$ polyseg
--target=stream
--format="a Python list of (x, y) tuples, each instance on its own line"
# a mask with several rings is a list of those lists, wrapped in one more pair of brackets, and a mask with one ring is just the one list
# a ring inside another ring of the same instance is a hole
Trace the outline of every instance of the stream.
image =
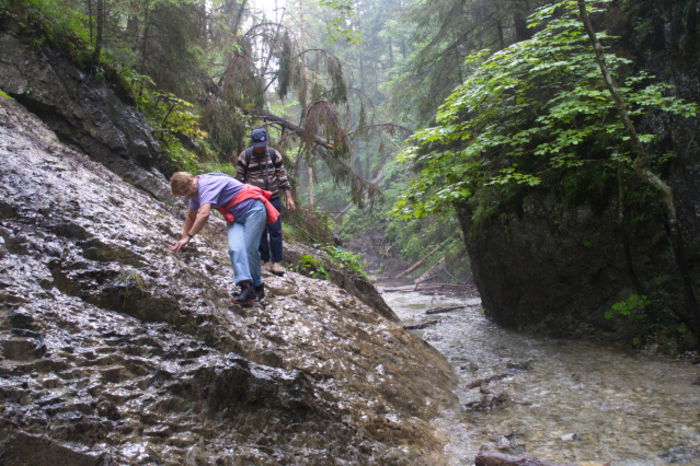
[[(384, 292), (382, 297), (407, 326), (435, 320), (439, 322), (422, 329), (412, 330), (442, 353), (450, 362), (459, 378), (457, 392), (460, 402), (460, 412), (448, 413), (434, 421), (450, 440), (445, 451), (453, 465), (473, 464), (477, 452), (487, 450), (565, 463), (625, 465), (700, 464), (700, 366), (685, 360), (646, 354), (625, 354), (588, 342), (530, 337), (501, 328), (485, 318), (477, 298), (433, 296), (412, 292)], [(463, 305), (471, 304), (453, 312), (425, 315), (427, 309)], [(473, 388), (466, 386), (492, 376), (498, 379)]]

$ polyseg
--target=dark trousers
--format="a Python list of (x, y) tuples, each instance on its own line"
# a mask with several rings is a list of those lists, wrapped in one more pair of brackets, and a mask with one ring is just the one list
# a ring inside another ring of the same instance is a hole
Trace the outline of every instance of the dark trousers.
[[(265, 230), (263, 231), (259, 248), (261, 259), (264, 263), (271, 259), (274, 262), (281, 262), (283, 258), (282, 233), (282, 217), (281, 214), (277, 221), (272, 224), (266, 226)], [(270, 200), (273, 206), (281, 213), (281, 199), (278, 197)]]

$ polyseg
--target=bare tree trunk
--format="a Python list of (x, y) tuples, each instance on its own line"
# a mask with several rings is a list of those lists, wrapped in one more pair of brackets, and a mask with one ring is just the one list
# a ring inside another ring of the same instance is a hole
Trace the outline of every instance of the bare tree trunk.
[(94, 64), (98, 63), (101, 53), (102, 44), (103, 40), (104, 29), (104, 25), (106, 17), (106, 9), (105, 0), (97, 0), (97, 18), (96, 16), (97, 23), (96, 34), (95, 47), (93, 52), (92, 61)]
[(150, 30), (149, 21), (149, 17), (150, 7), (147, 3), (145, 7), (144, 18), (144, 29), (141, 46), (140, 68), (139, 72), (144, 75), (145, 69), (146, 58), (147, 52), (147, 45), (149, 37), (149, 28)]
[(503, 28), (500, 18), (496, 21), (497, 36), (498, 36), (499, 49), (504, 49), (505, 47), (505, 40)]
[(690, 2), (687, 8), (684, 20), (685, 24), (685, 39), (682, 44), (682, 47), (687, 54), (693, 55), (697, 52), (698, 26), (698, 11), (699, 5), (697, 0), (695, 0)]
[(308, 183), (309, 195), (309, 202), (311, 209), (313, 209), (315, 204), (314, 188), (314, 184), (313, 180), (314, 172), (313, 168), (310, 164), (308, 167), (308, 175), (309, 179)]
[(617, 171), (618, 191), (618, 229), (622, 240), (626, 263), (629, 275), (633, 285), (639, 294), (647, 294), (635, 271), (633, 263), (626, 218), (624, 204), (624, 192), (622, 180), (622, 168), (618, 167)]
[[(355, 47), (357, 54), (357, 58), (359, 62), (359, 88), (363, 91), (365, 91), (365, 65), (364, 61), (361, 47)], [(359, 18), (358, 20), (358, 29), (359, 31), (361, 26), (359, 23)], [(357, 12), (357, 5), (355, 5), (356, 10)]]
[(89, 21), (89, 38), (91, 44), (93, 40), (93, 17), (92, 4), (92, 0), (87, 0), (88, 11)]
[(236, 18), (236, 19), (232, 26), (232, 30), (231, 31), (234, 36), (237, 35), (238, 29), (242, 20), (243, 14), (246, 6), (247, 0), (243, 0), (240, 5)]
[(458, 46), (453, 48), (453, 50), (456, 57), (457, 69), (459, 83), (463, 83), (465, 80), (462, 68), (462, 64), (463, 60), (459, 53), (458, 48)]
[(516, 14), (513, 19), (514, 24), (516, 33), (516, 41), (520, 41), (529, 39), (531, 37), (531, 33), (527, 26), (526, 22), (522, 15)]
[(141, 24), (140, 20), (136, 14), (129, 14), (127, 21), (126, 32), (127, 36), (131, 38), (131, 48), (135, 53), (138, 49), (140, 43), (139, 38), (141, 35)]
[(426, 316), (427, 315), (432, 315), (441, 313), (445, 313), (452, 312), (463, 309), (467, 307), (464, 303), (461, 305), (451, 306), (432, 308), (425, 311)]
[(394, 63), (393, 42), (391, 38), (391, 37), (388, 37), (388, 43), (389, 63), (389, 67), (390, 69), (394, 67)]
[(577, 0), (581, 18), (588, 36), (593, 46), (596, 59), (607, 87), (614, 101), (625, 129), (627, 131), (635, 158), (633, 167), (638, 176), (646, 183), (658, 190), (665, 206), (671, 243), (675, 261), (682, 280), (687, 315), (681, 317), (693, 325), (696, 330), (700, 330), (700, 311), (698, 307), (683, 249), (683, 243), (679, 226), (672, 188), (649, 169), (646, 160), (645, 152), (634, 125), (629, 116), (625, 103), (622, 98), (605, 63), (603, 48), (595, 34), (586, 7), (586, 0)]

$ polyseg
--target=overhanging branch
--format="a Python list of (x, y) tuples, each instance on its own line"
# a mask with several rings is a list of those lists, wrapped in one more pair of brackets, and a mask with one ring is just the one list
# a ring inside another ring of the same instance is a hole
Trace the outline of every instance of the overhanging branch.
[[(309, 137), (304, 128), (294, 123), (287, 119), (264, 110), (259, 110), (255, 112), (248, 112), (252, 116), (262, 120), (274, 122), (282, 126), (290, 132), (297, 134), (300, 138), (305, 139)], [(312, 138), (315, 143), (325, 148), (332, 151), (336, 148), (330, 142), (318, 135), (313, 135)]]

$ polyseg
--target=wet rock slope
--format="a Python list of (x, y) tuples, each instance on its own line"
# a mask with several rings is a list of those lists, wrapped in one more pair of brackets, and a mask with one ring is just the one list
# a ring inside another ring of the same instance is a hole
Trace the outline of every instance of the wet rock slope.
[(0, 96), (0, 464), (320, 464), (337, 463), (418, 464), (439, 463), (443, 439), (429, 422), (440, 410), (455, 403), (452, 372), (437, 351), (337, 286), (289, 272), (285, 277), (266, 276), (268, 292), (266, 302), (244, 309), (231, 305), (231, 274), (223, 240), (223, 222), (211, 222), (189, 250), (176, 257), (168, 249), (181, 230), (177, 212), (127, 183), (100, 164), (60, 143), (54, 134), (17, 102)]

